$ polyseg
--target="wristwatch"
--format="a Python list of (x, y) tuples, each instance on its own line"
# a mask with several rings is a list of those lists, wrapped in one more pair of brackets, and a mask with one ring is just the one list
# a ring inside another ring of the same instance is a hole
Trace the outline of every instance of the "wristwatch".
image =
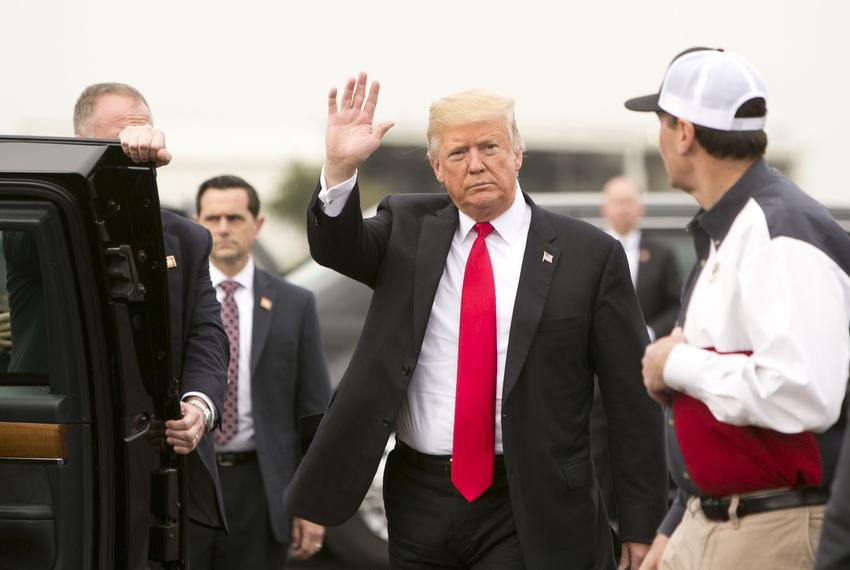
[(212, 413), (208, 407), (203, 402), (196, 399), (191, 398), (184, 401), (187, 403), (194, 406), (200, 410), (203, 415), (205, 432), (211, 432), (214, 426)]

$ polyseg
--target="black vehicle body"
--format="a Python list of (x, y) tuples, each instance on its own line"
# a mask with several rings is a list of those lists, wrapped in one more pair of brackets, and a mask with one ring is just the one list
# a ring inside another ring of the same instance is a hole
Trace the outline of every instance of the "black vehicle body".
[(182, 568), (185, 551), (184, 466), (161, 440), (161, 419), (179, 415), (179, 380), (171, 375), (166, 265), (154, 168), (130, 163), (116, 142), (36, 138), (0, 137), (0, 227), (3, 299), (8, 298), (11, 312), (12, 342), (0, 374), (0, 567), (33, 569)]

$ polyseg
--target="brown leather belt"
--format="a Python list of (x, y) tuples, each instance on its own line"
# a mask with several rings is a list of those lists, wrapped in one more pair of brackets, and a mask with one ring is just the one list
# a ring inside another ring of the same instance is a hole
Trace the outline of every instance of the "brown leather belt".
[[(828, 499), (828, 492), (819, 488), (809, 487), (796, 490), (778, 492), (755, 496), (740, 496), (736, 513), (739, 518), (749, 515), (803, 506), (812, 506), (825, 504)], [(731, 498), (700, 498), (700, 505), (705, 517), (713, 521), (728, 521)]]

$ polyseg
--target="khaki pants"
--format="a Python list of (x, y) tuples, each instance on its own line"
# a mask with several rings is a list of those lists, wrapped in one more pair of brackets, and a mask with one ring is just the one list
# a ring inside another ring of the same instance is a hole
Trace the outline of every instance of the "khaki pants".
[(693, 497), (689, 501), (683, 519), (670, 538), (660, 564), (661, 570), (796, 570), (812, 568), (823, 522), (824, 506), (799, 507), (766, 512), (733, 519), (726, 522), (715, 522), (706, 518), (699, 506), (699, 498)]

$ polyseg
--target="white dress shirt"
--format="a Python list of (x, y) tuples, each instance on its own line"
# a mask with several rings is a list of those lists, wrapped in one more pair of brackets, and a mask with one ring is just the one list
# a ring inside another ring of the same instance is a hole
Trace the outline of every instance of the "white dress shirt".
[(640, 252), (641, 230), (635, 229), (624, 236), (621, 235), (611, 228), (606, 228), (606, 232), (620, 242), (624, 249), (627, 259), (633, 286), (637, 287), (637, 282), (640, 259)]
[(210, 277), (220, 304), (224, 299), (225, 294), (220, 286), (222, 282), (229, 280), (239, 283), (240, 287), (235, 290), (234, 297), (239, 313), (239, 345), (238, 368), (237, 406), (238, 421), (237, 430), (232, 439), (222, 445), (216, 444), (216, 452), (239, 452), (255, 450), (253, 421), (251, 403), (251, 378), (250, 359), (251, 355), (254, 299), (254, 283), (255, 265), (252, 257), (248, 261), (243, 269), (231, 279), (210, 263)]
[[(477, 234), (472, 229), (475, 221), (459, 211), (459, 221), (436, 293), (417, 365), (396, 423), (396, 431), (398, 438), (420, 452), (437, 455), (448, 455), (452, 453), (461, 295), (466, 262)], [(491, 222), (495, 230), (485, 239), (493, 268), (496, 295), (497, 337), (497, 378), (495, 412), (495, 453), (502, 453), (501, 418), (501, 397), (511, 320), (531, 218), (531, 207), (524, 201), (518, 182), (514, 201), (509, 209)], [(354, 185), (356, 176), (330, 189), (326, 188), (323, 170), (319, 199), (325, 206), (324, 213), (329, 216), (339, 215)]]

